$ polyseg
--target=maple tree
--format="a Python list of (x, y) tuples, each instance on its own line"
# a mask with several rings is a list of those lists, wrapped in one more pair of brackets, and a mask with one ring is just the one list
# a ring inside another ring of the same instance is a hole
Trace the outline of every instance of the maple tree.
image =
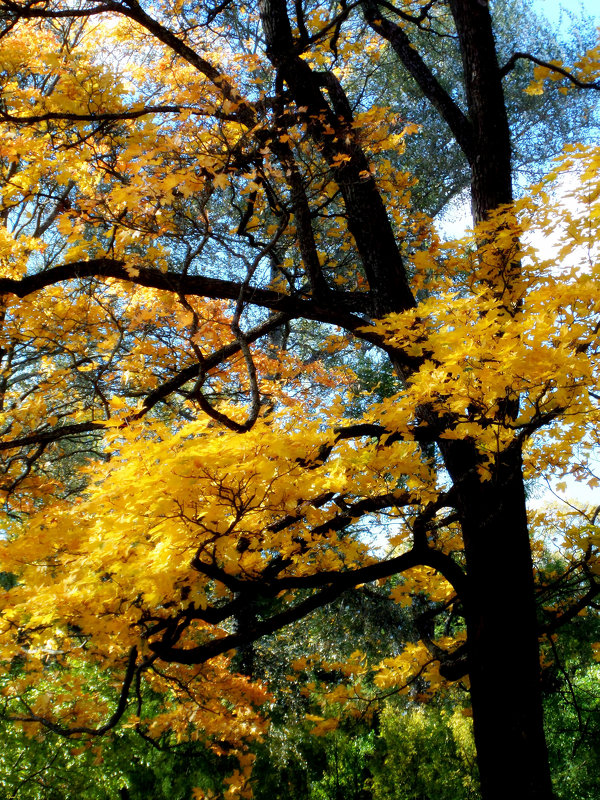
[[(308, 615), (357, 585), (402, 575), (391, 592), (396, 603), (409, 606), (425, 593), (437, 616), (463, 620), (437, 641), (427, 634), (379, 664), (374, 683), (381, 689), (420, 680), (428, 690), (468, 675), (483, 798), (504, 798), (518, 778), (524, 798), (552, 797), (542, 720), (538, 635), (555, 631), (593, 603), (599, 593), (596, 512), (527, 510), (525, 480), (570, 475), (596, 486), (592, 465), (598, 442), (598, 211), (600, 149), (572, 143), (544, 181), (515, 202), (512, 185), (511, 139), (503, 88), (518, 63), (534, 65), (528, 93), (598, 91), (599, 48), (566, 65), (519, 50), (500, 65), (489, 8), (473, 0), (321, 4), (262, 0), (255, 5), (86, 0), (80, 3), (1, 1), (2, 222), (0, 233), (2, 335), (3, 574), (1, 648), (7, 708), (15, 721), (76, 737), (102, 735), (124, 720), (151, 738), (167, 732), (200, 740), (240, 762), (228, 781), (227, 796), (247, 796), (251, 742), (267, 725), (259, 709), (270, 697), (243, 660), (251, 643)], [(415, 177), (400, 168), (405, 139), (419, 130), (375, 99), (368, 82), (384, 53), (394, 56), (444, 122), (469, 165), (475, 233), (444, 244), (430, 219), (410, 202)], [(463, 64), (463, 87), (451, 92), (410, 36), (449, 38)], [(352, 355), (367, 348), (393, 367), (393, 385), (385, 397), (358, 391)], [(570, 561), (549, 578), (534, 567), (547, 532), (559, 530)], [(358, 683), (365, 667), (359, 651), (336, 668)], [(145, 717), (143, 687), (164, 697), (161, 714)], [(527, 231), (555, 240), (554, 255), (541, 255)], [(101, 664), (107, 687), (96, 692), (88, 663)], [(390, 545), (380, 557), (368, 541), (376, 530)], [(242, 670), (232, 669), (233, 650), (241, 651)], [(342, 686), (331, 702), (351, 699)], [(335, 723), (317, 718), (317, 733)]]

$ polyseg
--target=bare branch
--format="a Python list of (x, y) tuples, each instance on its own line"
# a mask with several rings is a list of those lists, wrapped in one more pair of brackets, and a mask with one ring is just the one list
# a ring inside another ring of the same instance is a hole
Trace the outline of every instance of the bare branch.
[(85, 114), (68, 112), (48, 112), (41, 114), (24, 116), (20, 115), (14, 115), (0, 109), (0, 120), (17, 125), (27, 125), (50, 121), (95, 122), (104, 122), (137, 119), (150, 114), (173, 113), (181, 113), (185, 108), (181, 106), (148, 106), (140, 109), (115, 112), (102, 112)]
[(515, 52), (506, 64), (501, 68), (500, 72), (503, 77), (509, 73), (515, 67), (518, 60), (528, 60), (551, 71), (561, 75), (569, 80), (571, 83), (579, 88), (600, 90), (600, 81), (596, 81), (586, 82), (579, 79), (566, 69), (556, 64), (541, 59), (528, 53), (522, 52)]
[(129, 694), (132, 683), (137, 671), (141, 669), (145, 669), (151, 664), (155, 657), (144, 660), (140, 666), (136, 666), (138, 651), (134, 645), (130, 650), (125, 673), (116, 709), (107, 722), (97, 728), (82, 726), (70, 728), (51, 721), (31, 711), (28, 715), (18, 715), (10, 716), (11, 721), (28, 722), (37, 722), (58, 735), (69, 737), (78, 735), (97, 736), (102, 736), (117, 725), (125, 712), (128, 704)]

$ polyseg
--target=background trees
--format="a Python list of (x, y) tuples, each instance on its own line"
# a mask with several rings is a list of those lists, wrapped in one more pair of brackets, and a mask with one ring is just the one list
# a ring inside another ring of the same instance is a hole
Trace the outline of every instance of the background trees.
[[(253, 759), (247, 744), (265, 728), (256, 708), (269, 698), (257, 675), (252, 643), (304, 618), (362, 584), (400, 575), (389, 596), (417, 614), (414, 635), (375, 665), (358, 651), (341, 660), (337, 704), (351, 699), (344, 686), (414, 686), (429, 695), (440, 682), (468, 677), (483, 797), (503, 797), (514, 788), (506, 764), (525, 777), (521, 791), (527, 798), (552, 796), (542, 716), (538, 637), (570, 622), (598, 596), (595, 516), (527, 515), (525, 480), (544, 471), (595, 480), (586, 470), (597, 443), (597, 149), (573, 144), (544, 184), (513, 205), (513, 167), (544, 160), (535, 150), (512, 162), (511, 126), (547, 113), (535, 105), (545, 79), (556, 79), (572, 119), (586, 118), (575, 90), (597, 92), (597, 50), (563, 66), (520, 48), (501, 58), (490, 10), (476, 2), (317, 4), (167, 4), (151, 8), (134, 1), (22, 4), (5, 0), (2, 7), (3, 222), (3, 441), (6, 509), (3, 571), (14, 577), (4, 597), (2, 638), (9, 714), (68, 736), (100, 736), (134, 710), (133, 725), (150, 738), (191, 737), (240, 762), (228, 783), (230, 794), (244, 794)], [(463, 187), (466, 163), (476, 232), (461, 242), (444, 245), (427, 215)], [(406, 149), (415, 108), (447, 155), (437, 187)], [(568, 558), (548, 577), (530, 537), (560, 530)], [(557, 232), (560, 266), (540, 256), (521, 234), (528, 229)], [(569, 208), (553, 205), (549, 196), (567, 171), (577, 176)], [(369, 396), (361, 379), (376, 364), (387, 380)], [(87, 663), (100, 665), (108, 683), (102, 695), (93, 686)], [(145, 691), (163, 696), (161, 713), (145, 715)], [(522, 104), (523, 64), (536, 64), (527, 102)], [(376, 554), (368, 538), (386, 536), (390, 546)]]

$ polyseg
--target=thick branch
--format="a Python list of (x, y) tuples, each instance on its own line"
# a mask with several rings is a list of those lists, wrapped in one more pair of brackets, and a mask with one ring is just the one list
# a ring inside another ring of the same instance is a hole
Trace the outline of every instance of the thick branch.
[[(314, 71), (297, 53), (285, 0), (260, 0), (260, 13), (267, 46), (267, 55), (278, 72), (279, 79), (286, 83), (297, 108), (307, 108), (306, 119), (307, 130), (330, 168), (333, 178), (341, 190), (347, 214), (348, 227), (355, 240), (371, 291), (377, 316), (414, 307), (415, 302), (411, 292), (402, 259), (386, 209), (369, 168), (369, 163), (354, 133), (347, 99), (339, 85), (331, 96), (333, 109), (321, 91), (324, 81), (323, 74)], [(346, 110), (339, 114), (342, 105)]]
[(135, 110), (125, 110), (118, 112), (101, 112), (84, 114), (68, 112), (47, 112), (40, 114), (24, 115), (14, 115), (0, 109), (0, 120), (17, 125), (26, 125), (49, 121), (96, 122), (105, 122), (136, 119), (150, 114), (171, 113), (179, 113), (183, 110), (181, 106), (150, 106)]
[(137, 285), (180, 294), (238, 301), (241, 295), (244, 302), (281, 312), (291, 317), (301, 317), (340, 326), (353, 332), (365, 325), (364, 320), (347, 312), (370, 313), (370, 294), (363, 292), (328, 292), (326, 298), (312, 300), (250, 285), (246, 287), (241, 283), (174, 272), (163, 272), (143, 267), (128, 268), (123, 261), (106, 258), (99, 258), (62, 265), (34, 275), (29, 275), (20, 279), (0, 278), (0, 295), (10, 293), (23, 297), (62, 281), (93, 277), (112, 278), (133, 283)]
[(24, 447), (35, 444), (48, 444), (71, 436), (84, 434), (105, 429), (105, 424), (101, 422), (87, 422), (60, 426), (51, 429), (38, 432), (25, 436), (10, 440), (0, 441), (0, 451), (5, 451)]
[(331, 603), (345, 591), (360, 584), (386, 578), (417, 566), (428, 566), (438, 571), (448, 580), (459, 595), (466, 594), (466, 579), (462, 570), (450, 557), (439, 551), (413, 549), (399, 557), (346, 572), (329, 571), (317, 572), (312, 575), (280, 579), (271, 583), (264, 595), (269, 596), (281, 590), (291, 588), (324, 588), (297, 604), (264, 620), (258, 621), (251, 628), (206, 643), (194, 648), (184, 649), (173, 647), (160, 642), (150, 643), (150, 647), (161, 659), (184, 664), (198, 664), (232, 649), (241, 647), (301, 619), (313, 611)]
[(600, 593), (600, 584), (594, 581), (592, 585), (585, 594), (581, 596), (579, 600), (573, 603), (567, 610), (560, 614), (553, 617), (552, 621), (541, 627), (541, 632), (548, 633), (552, 633), (572, 620), (581, 612), (585, 610)]
[(425, 96), (436, 108), (447, 123), (468, 160), (473, 158), (473, 133), (471, 124), (460, 108), (446, 91), (423, 60), (417, 49), (415, 49), (406, 33), (399, 25), (384, 17), (379, 10), (379, 3), (374, 0), (365, 0), (361, 3), (366, 20), (371, 28), (389, 42), (405, 68), (414, 79)]

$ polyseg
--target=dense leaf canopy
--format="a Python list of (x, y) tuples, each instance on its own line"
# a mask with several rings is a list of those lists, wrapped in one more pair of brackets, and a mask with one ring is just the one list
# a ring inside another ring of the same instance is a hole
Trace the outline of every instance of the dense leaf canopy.
[[(367, 661), (360, 645), (334, 668), (344, 677), (328, 702), (349, 705), (355, 696), (411, 686), (428, 697), (448, 682), (469, 677), (484, 798), (502, 797), (503, 758), (532, 762), (527, 797), (549, 797), (540, 703), (538, 642), (595, 605), (600, 592), (597, 511), (580, 504), (526, 507), (525, 485), (573, 479), (595, 489), (594, 461), (600, 437), (598, 248), (600, 219), (600, 148), (588, 142), (596, 125), (600, 47), (550, 54), (530, 36), (510, 52), (500, 33), (516, 11), (504, 4), (493, 19), (485, 5), (466, 0), (389, 3), (182, 2), (2, 0), (0, 51), (0, 273), (1, 311), (0, 458), (4, 499), (0, 652), (7, 715), (32, 730), (42, 726), (69, 737), (97, 737), (125, 721), (149, 737), (199, 740), (240, 763), (228, 781), (228, 797), (247, 796), (251, 741), (265, 731), (268, 690), (252, 660), (252, 646), (368, 582), (422, 620), (403, 645)], [(470, 186), (474, 228), (458, 241), (445, 241), (430, 214)], [(539, 180), (513, 198), (513, 167)], [(552, 146), (536, 134), (527, 146), (523, 130), (558, 130)], [(496, 755), (488, 737), (492, 726), (503, 743)], [(316, 733), (332, 728), (334, 720), (318, 717)], [(547, 570), (549, 548), (562, 556)], [(521, 658), (524, 678), (511, 674)]]

